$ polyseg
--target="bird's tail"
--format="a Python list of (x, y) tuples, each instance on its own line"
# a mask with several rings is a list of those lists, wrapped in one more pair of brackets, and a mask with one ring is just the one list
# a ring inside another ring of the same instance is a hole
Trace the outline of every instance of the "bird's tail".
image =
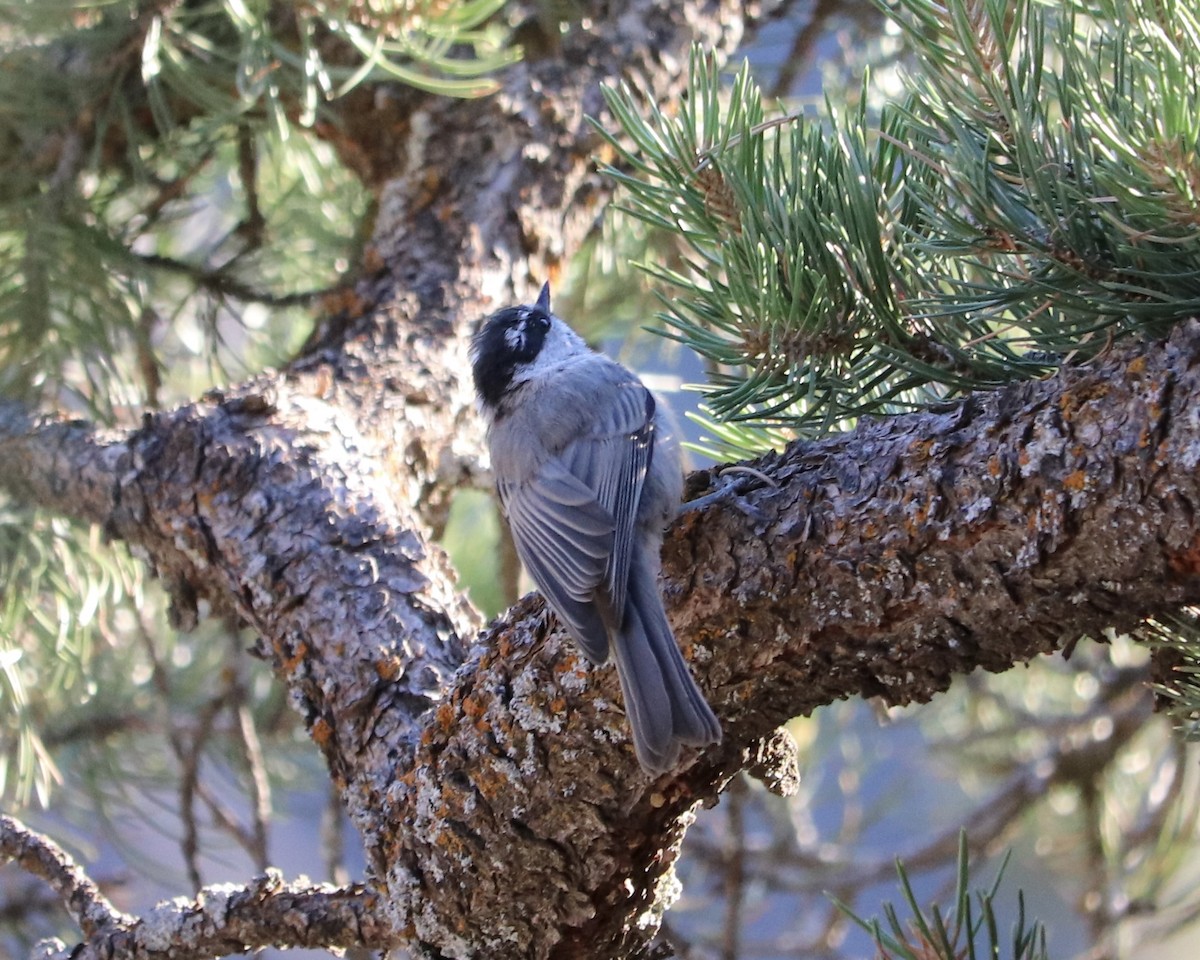
[(612, 646), (639, 762), (648, 773), (658, 775), (672, 768), (678, 760), (681, 744), (703, 746), (721, 740), (721, 726), (692, 677), (676, 643), (666, 618), (657, 583), (657, 564), (646, 560), (644, 551), (638, 550), (632, 560), (622, 628), (612, 637)]

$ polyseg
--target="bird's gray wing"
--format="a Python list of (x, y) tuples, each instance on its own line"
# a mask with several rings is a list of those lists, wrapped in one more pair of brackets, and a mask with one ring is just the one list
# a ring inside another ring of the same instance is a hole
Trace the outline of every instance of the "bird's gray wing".
[(608, 395), (597, 397), (595, 419), (555, 457), (551, 458), (533, 478), (519, 483), (500, 483), (499, 492), (521, 560), (538, 586), (590, 660), (603, 663), (608, 655), (608, 631), (619, 627), (624, 608), (636, 518), (642, 487), (652, 457), (654, 400), (649, 392), (633, 377), (620, 370), (621, 380), (607, 383)]
[(589, 658), (602, 663), (608, 655), (608, 633), (592, 599), (605, 574), (614, 539), (614, 518), (598, 503), (592, 490), (556, 460), (550, 460), (535, 477), (522, 483), (500, 483), (497, 488), (521, 560), (545, 597)]
[(651, 393), (630, 374), (627, 379), (613, 385), (614, 402), (607, 404), (604, 418), (595, 422), (591, 431), (566, 446), (559, 460), (592, 492), (596, 501), (612, 519), (614, 528), (613, 547), (606, 566), (601, 595), (597, 598), (613, 628), (618, 628), (623, 614), (635, 537), (635, 526), (644, 483), (653, 455), (655, 402)]

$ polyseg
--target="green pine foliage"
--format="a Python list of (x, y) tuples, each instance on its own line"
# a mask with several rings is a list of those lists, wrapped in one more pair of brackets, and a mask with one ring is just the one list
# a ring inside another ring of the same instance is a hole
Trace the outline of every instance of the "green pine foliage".
[(1190, 607), (1139, 625), (1137, 635), (1140, 640), (1164, 650), (1162, 659), (1171, 665), (1170, 676), (1159, 681), (1157, 691), (1186, 741), (1200, 743), (1200, 610)]
[(41, 514), (0, 510), (0, 672), (0, 796), (13, 798), (21, 807), (35, 798), (44, 805), (59, 775), (44, 736), (51, 720), (65, 705), (80, 706), (98, 697), (89, 666), (94, 651), (112, 631), (111, 620), (125, 604), (140, 603), (138, 570), (129, 556), (101, 549), (99, 530), (80, 531), (66, 521)]
[[(621, 185), (625, 211), (678, 237), (686, 249), (680, 268), (645, 267), (663, 288), (667, 334), (695, 348), (710, 365), (711, 377), (701, 389), (716, 421), (786, 427), (791, 434), (814, 435), (848, 425), (858, 416), (911, 409), (971, 389), (994, 386), (1094, 355), (1116, 336), (1157, 334), (1200, 309), (1200, 211), (1197, 147), (1200, 131), (1200, 15), (1194, 5), (1163, 0), (1053, 4), (1027, 0), (899, 0), (887, 11), (907, 39), (914, 61), (906, 74), (907, 97), (871, 113), (866, 102), (846, 117), (829, 105), (821, 118), (768, 111), (747, 67), (727, 83), (701, 51), (694, 52), (687, 98), (674, 115), (650, 108), (628, 87), (606, 92), (619, 131), (605, 134), (617, 157), (607, 170)], [(762, 437), (726, 426), (719, 441), (756, 450)]]
[[(110, 422), (132, 408), (157, 403), (162, 372), (171, 368), (179, 336), (190, 349), (226, 360), (241, 353), (238, 327), (266, 322), (248, 304), (274, 311), (279, 334), (302, 325), (303, 315), (281, 309), (309, 302), (352, 262), (369, 198), (316, 134), (330, 125), (325, 105), (366, 83), (397, 82), (448, 96), (478, 96), (495, 89), (490, 74), (513, 60), (495, 0), (454, 3), (345, 0), (302, 4), (231, 0), (186, 3), (64, 1), (0, 4), (0, 97), (7, 107), (0, 115), (0, 392), (64, 404)], [(297, 338), (277, 335), (261, 339), (294, 347)], [(250, 369), (274, 357), (249, 357)]]
[(982, 958), (1013, 960), (1048, 960), (1045, 930), (1039, 921), (1027, 921), (1023, 895), (1019, 893), (1017, 918), (1011, 930), (1002, 932), (996, 914), (996, 902), (1007, 859), (1002, 864), (991, 887), (971, 895), (967, 835), (960, 831), (953, 907), (949, 914), (936, 903), (927, 908), (921, 907), (902, 861), (896, 860), (897, 877), (910, 917), (902, 919), (899, 911), (891, 904), (884, 905), (884, 920), (862, 918), (847, 907), (842, 907), (851, 919), (870, 934), (875, 942), (880, 960), (976, 960)]

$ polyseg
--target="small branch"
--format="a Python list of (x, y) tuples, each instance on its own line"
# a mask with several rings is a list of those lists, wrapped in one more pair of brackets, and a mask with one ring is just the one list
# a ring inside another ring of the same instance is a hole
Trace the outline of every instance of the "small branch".
[(169, 744), (180, 768), (179, 785), (180, 820), (183, 832), (179, 843), (192, 890), (198, 890), (203, 886), (198, 864), (199, 844), (199, 830), (195, 813), (197, 790), (199, 779), (198, 771), (204, 742), (210, 733), (214, 719), (224, 701), (223, 694), (214, 701), (210, 699), (196, 721), (196, 733), (188, 743), (182, 731), (172, 718), (170, 707), (172, 700), (171, 680), (158, 655), (151, 632), (142, 621), (140, 635), (146, 655), (151, 664), (151, 676), (154, 687), (160, 698), (159, 711)]
[(301, 880), (286, 885), (278, 871), (269, 871), (246, 886), (214, 885), (202, 889), (195, 899), (178, 898), (160, 903), (143, 918), (123, 921), (121, 925), (96, 931), (79, 945), (42, 944), (36, 955), (43, 960), (205, 960), (215, 956), (247, 953), (263, 947), (335, 949), (353, 947), (388, 949), (399, 942), (384, 920), (377, 892), (358, 884), (340, 888)]
[(16, 502), (48, 509), (73, 519), (104, 524), (115, 507), (117, 478), (128, 468), (127, 449), (120, 443), (107, 444), (92, 425), (37, 416), (21, 403), (0, 399), (0, 457), (6, 465), (0, 484)]
[(738, 777), (731, 780), (726, 796), (728, 831), (725, 847), (722, 853), (723, 880), (725, 903), (725, 921), (721, 939), (721, 957), (725, 960), (737, 960), (741, 955), (741, 941), (746, 874), (746, 827), (744, 813), (746, 786), (744, 780)]
[(0, 860), (14, 862), (25, 871), (42, 879), (58, 894), (86, 936), (92, 938), (126, 926), (132, 920), (114, 907), (70, 855), (49, 838), (32, 830), (12, 817), (0, 814)]
[(334, 285), (288, 294), (277, 294), (251, 286), (231, 275), (225, 267), (212, 269), (163, 255), (133, 253), (133, 259), (145, 266), (182, 275), (198, 286), (213, 294), (272, 307), (305, 306), (336, 290), (340, 285)]
[(257, 181), (258, 175), (258, 160), (254, 133), (247, 124), (241, 124), (238, 130), (238, 169), (246, 200), (246, 215), (240, 228), (247, 241), (247, 249), (256, 249), (261, 248), (266, 227), (266, 219), (260, 207)]
[(247, 692), (239, 676), (235, 681), (237, 731), (243, 751), (243, 758), (247, 769), (252, 805), (252, 815), (251, 852), (259, 869), (266, 869), (269, 862), (268, 849), (268, 828), (272, 810), (271, 789), (261, 742), (251, 708), (246, 702)]
[(326, 871), (331, 882), (342, 884), (348, 882), (348, 874), (344, 862), (344, 807), (339, 793), (335, 785), (330, 784), (325, 805), (322, 812), (319, 835), (323, 861), (326, 866)]
[(201, 876), (199, 870), (199, 829), (195, 814), (196, 802), (202, 791), (202, 784), (199, 773), (204, 750), (212, 734), (216, 718), (227, 704), (228, 690), (222, 690), (219, 694), (209, 699), (198, 712), (194, 726), (194, 733), (185, 741), (184, 735), (176, 726), (171, 730), (170, 741), (181, 766), (179, 790), (181, 819), (184, 827), (184, 834), (181, 840), (181, 847), (192, 888), (198, 890), (201, 886)]

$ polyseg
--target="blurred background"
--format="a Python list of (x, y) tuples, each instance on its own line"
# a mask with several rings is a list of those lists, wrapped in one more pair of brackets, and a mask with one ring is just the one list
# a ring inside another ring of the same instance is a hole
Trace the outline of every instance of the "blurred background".
[[(787, 725), (802, 765), (799, 794), (783, 799), (747, 775), (734, 782), (717, 807), (699, 812), (678, 869), (683, 891), (663, 930), (681, 957), (709, 960), (874, 957), (877, 947), (839, 903), (861, 917), (910, 916), (895, 859), (920, 905), (953, 901), (961, 831), (968, 845), (971, 889), (990, 890), (1005, 864), (993, 903), (999, 927), (1007, 932), (1022, 913), (1043, 923), (1050, 957), (1185, 960), (1200, 955), (1200, 862), (1194, 832), (1200, 797), (1196, 751), (1155, 712), (1146, 649), (1123, 637), (1108, 635), (1001, 675), (966, 676), (930, 705), (890, 710), (861, 701), (834, 704)], [(0, 786), (3, 808), (56, 838), (84, 863), (119, 907), (135, 913), (208, 882), (241, 882), (267, 866), (338, 882), (363, 876), (362, 854), (320, 760), (267, 668), (246, 653), (254, 638), (208, 619), (186, 634), (176, 629), (161, 589), (122, 548), (109, 548), (98, 534), (0, 501)], [(28, 394), (51, 390), (56, 403), (107, 423), (126, 424), (144, 408), (168, 407), (291, 358), (312, 329), (312, 318), (360, 263), (372, 200), (326, 144), (299, 126), (242, 128), (218, 140), (180, 120), (170, 147), (144, 145), (140, 185), (98, 175), (85, 188), (89, 217), (48, 216), (47, 211), (82, 198), (22, 192), (12, 173), (0, 201), (0, 386)], [(669, 265), (683, 255), (675, 241), (612, 209), (555, 291), (555, 309), (595, 344), (637, 370), (673, 407), (699, 467), (726, 450), (689, 389), (708, 372), (698, 356), (650, 331), (662, 306), (637, 261)], [(896, 93), (909, 55), (904, 40), (867, 0), (817, 0), (777, 5), (741, 53), (780, 112), (821, 112), (824, 102), (873, 108)], [(490, 496), (466, 490), (456, 498), (445, 540), (471, 598), (489, 617), (501, 613), (522, 589)], [(52, 893), (17, 869), (0, 867), (0, 954), (22, 955), (39, 936), (74, 936)], [(0, 13), (9, 58), (50, 33), (17, 4)], [(10, 70), (8, 101), (43, 109)], [(108, 269), (114, 236), (129, 270)], [(10, 137), (4, 170), (24, 164)], [(58, 90), (37, 93), (66, 110)], [(763, 446), (785, 439), (779, 432), (762, 434)]]

